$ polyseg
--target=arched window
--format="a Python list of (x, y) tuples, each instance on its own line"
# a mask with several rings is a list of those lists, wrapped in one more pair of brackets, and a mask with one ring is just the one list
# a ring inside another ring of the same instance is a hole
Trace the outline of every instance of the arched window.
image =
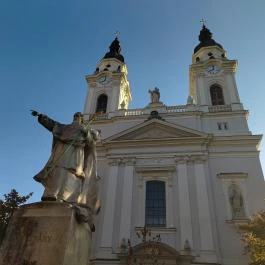
[(224, 100), (222, 87), (216, 84), (215, 84), (210, 87), (210, 93), (212, 104), (213, 105), (223, 105), (225, 104)]
[(162, 227), (166, 226), (166, 209), (165, 188), (165, 182), (161, 181), (149, 181), (147, 182), (146, 183), (146, 195), (145, 216), (145, 225), (148, 226), (158, 227)]
[(101, 113), (106, 113), (107, 107), (107, 103), (108, 99), (107, 95), (103, 94), (101, 94), (98, 98), (97, 100), (96, 113), (103, 112)]

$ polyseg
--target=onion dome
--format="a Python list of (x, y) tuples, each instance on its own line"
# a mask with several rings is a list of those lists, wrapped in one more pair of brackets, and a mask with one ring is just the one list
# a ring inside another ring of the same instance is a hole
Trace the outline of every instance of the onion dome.
[(223, 47), (213, 39), (212, 38), (212, 34), (208, 28), (207, 29), (203, 23), (203, 26), (201, 30), (199, 35), (199, 39), (200, 43), (195, 47), (194, 52), (195, 53), (201, 49), (201, 48), (206, 47), (213, 46), (217, 46), (223, 49)]
[(103, 58), (104, 59), (108, 59), (113, 58), (117, 59), (122, 62), (124, 63), (124, 57), (120, 54), (121, 50), (120, 43), (117, 37), (116, 37), (109, 47), (109, 52), (107, 52)]

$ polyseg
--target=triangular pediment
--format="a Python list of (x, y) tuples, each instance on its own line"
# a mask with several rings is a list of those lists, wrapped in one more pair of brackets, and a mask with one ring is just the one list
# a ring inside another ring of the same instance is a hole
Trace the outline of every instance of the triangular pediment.
[(142, 123), (136, 126), (130, 128), (117, 134), (112, 136), (104, 141), (109, 142), (116, 141), (139, 140), (161, 139), (180, 138), (204, 138), (208, 136), (207, 134), (185, 127), (164, 121), (155, 119), (154, 120), (150, 120)]

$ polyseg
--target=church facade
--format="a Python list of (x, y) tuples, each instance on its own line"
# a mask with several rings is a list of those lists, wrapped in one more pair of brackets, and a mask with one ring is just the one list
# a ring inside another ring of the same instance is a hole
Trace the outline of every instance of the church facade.
[(149, 91), (150, 101), (147, 106), (140, 109), (128, 109), (132, 97), (129, 82), (127, 78), (127, 67), (122, 56), (118, 37), (111, 43), (109, 50), (98, 64), (94, 73), (87, 76), (88, 92), (84, 111), (85, 119), (90, 121), (93, 127), (101, 131), (101, 141), (97, 146), (98, 162), (98, 175), (102, 177), (99, 184), (102, 208), (95, 222), (96, 231), (93, 235), (93, 243), (92, 260), (93, 264), (201, 264), (243, 265), (248, 263), (248, 256), (244, 254), (243, 246), (236, 226), (247, 221), (250, 215), (264, 208), (265, 188), (263, 175), (259, 159), (259, 146), (262, 136), (252, 134), (248, 127), (247, 118), (248, 112), (244, 108), (239, 96), (235, 78), (237, 61), (228, 59), (225, 51), (221, 45), (215, 42), (210, 31), (203, 25), (199, 37), (199, 45), (195, 47), (189, 71), (190, 82), (187, 103), (180, 106), (168, 106), (160, 100), (160, 92), (158, 88)]

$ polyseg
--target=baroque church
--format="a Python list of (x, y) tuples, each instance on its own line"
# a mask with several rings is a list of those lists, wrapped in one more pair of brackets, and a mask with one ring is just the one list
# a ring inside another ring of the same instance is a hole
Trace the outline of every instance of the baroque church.
[(93, 127), (101, 131), (101, 142), (97, 145), (98, 174), (101, 178), (99, 185), (102, 208), (95, 221), (96, 231), (93, 235), (92, 264), (96, 265), (121, 264), (169, 264), (186, 265), (195, 264), (244, 265), (248, 264), (248, 257), (244, 252), (244, 248), (236, 225), (246, 222), (251, 215), (264, 208), (265, 189), (264, 180), (259, 158), (259, 147), (262, 135), (252, 135), (247, 122), (248, 113), (240, 100), (235, 77), (238, 61), (229, 59), (223, 47), (213, 39), (210, 31), (204, 24), (199, 35), (199, 43), (194, 49), (189, 70), (189, 87), (187, 103), (183, 105), (169, 106), (160, 101), (160, 92), (157, 87), (150, 91), (150, 102), (142, 109), (128, 109), (132, 98), (127, 69), (118, 38), (111, 43), (109, 50), (96, 66), (94, 72), (86, 77), (88, 92), (84, 112), (85, 119), (90, 121)]

